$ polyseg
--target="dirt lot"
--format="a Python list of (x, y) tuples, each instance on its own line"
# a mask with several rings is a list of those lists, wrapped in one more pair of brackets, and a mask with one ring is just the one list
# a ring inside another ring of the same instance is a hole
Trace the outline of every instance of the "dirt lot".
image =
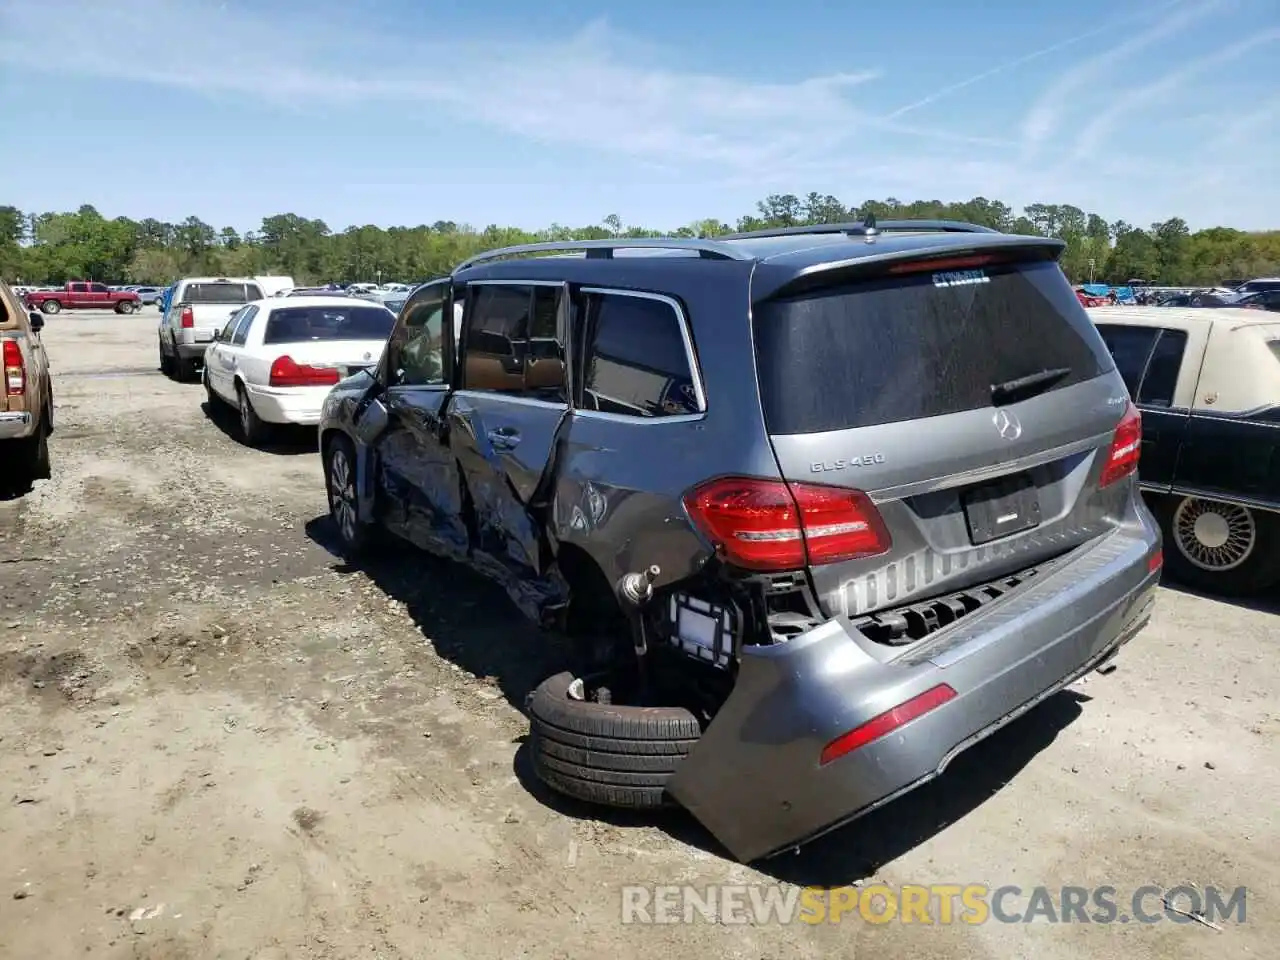
[[(1221, 958), (1279, 956), (1280, 679), (1276, 665), (1277, 603), (1239, 606), (1163, 589), (1153, 625), (1128, 648), (1114, 674), (1090, 677), (959, 759), (940, 782), (760, 872), (731, 863), (688, 818), (610, 819), (549, 797), (527, 774), (520, 706), (529, 687), (558, 664), (558, 650), (520, 623), (502, 595), (462, 571), (406, 551), (352, 571), (329, 552), (321, 474), (312, 435), (268, 451), (249, 451), (204, 410), (201, 386), (173, 384), (157, 373), (154, 310), (134, 317), (60, 315), (46, 329), (58, 396), (53, 478), (0, 508), (0, 957), (291, 958), (817, 958)], [(1145, 884), (1248, 886), (1248, 922), (1216, 931), (1200, 924), (874, 926), (853, 918), (837, 926), (621, 925), (623, 884), (722, 883), (840, 884), (872, 878), (899, 883), (1112, 885), (1124, 893)]]

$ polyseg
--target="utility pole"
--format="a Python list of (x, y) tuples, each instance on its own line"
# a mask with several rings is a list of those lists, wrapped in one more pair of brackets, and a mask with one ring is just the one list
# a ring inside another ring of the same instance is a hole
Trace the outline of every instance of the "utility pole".
[(1096, 265), (1096, 258), (1088, 258), (1090, 284), (1094, 284), (1094, 273)]

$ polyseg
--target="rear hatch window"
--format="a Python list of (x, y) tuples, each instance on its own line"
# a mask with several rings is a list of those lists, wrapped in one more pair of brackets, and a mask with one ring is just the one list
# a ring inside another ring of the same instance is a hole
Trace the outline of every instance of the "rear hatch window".
[(1062, 389), (1111, 371), (1114, 363), (1057, 264), (1052, 261), (982, 265), (979, 269), (925, 271), (869, 280), (757, 304), (754, 311), (754, 334), (762, 402), (769, 432), (776, 435), (804, 434), (935, 417), (992, 406), (992, 387), (1055, 370), (1051, 386), (1036, 393)]
[(274, 310), (270, 315), (264, 334), (264, 344), (271, 345), (332, 341), (383, 341), (388, 338), (396, 321), (395, 315), (390, 310), (371, 306), (359, 306), (354, 304), (350, 307), (340, 306), (328, 307), (293, 307)]
[(256, 284), (229, 282), (204, 282), (188, 284), (183, 294), (183, 298), (188, 304), (242, 304), (263, 299), (262, 291)]

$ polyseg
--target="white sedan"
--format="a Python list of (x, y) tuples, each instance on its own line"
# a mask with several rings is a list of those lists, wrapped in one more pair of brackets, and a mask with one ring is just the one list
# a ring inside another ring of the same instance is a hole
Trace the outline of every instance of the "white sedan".
[(224, 402), (238, 409), (242, 439), (251, 446), (264, 439), (272, 424), (316, 425), (319, 421), (322, 403), (332, 386), (351, 373), (378, 363), (396, 318), (394, 313), (378, 303), (342, 296), (314, 296), (264, 299), (249, 303), (235, 310), (204, 356), (204, 382), (211, 409)]

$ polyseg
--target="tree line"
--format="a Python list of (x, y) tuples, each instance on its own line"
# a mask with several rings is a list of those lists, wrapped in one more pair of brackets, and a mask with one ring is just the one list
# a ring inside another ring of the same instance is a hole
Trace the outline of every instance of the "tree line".
[(1191, 232), (1183, 219), (1173, 218), (1144, 228), (1102, 217), (1070, 205), (1035, 203), (1018, 212), (1006, 204), (980, 197), (964, 202), (882, 200), (849, 207), (834, 196), (810, 192), (806, 197), (776, 193), (757, 203), (755, 212), (729, 224), (714, 219), (695, 221), (670, 232), (625, 225), (617, 215), (606, 216), (600, 224), (574, 228), (556, 224), (536, 232), (492, 224), (482, 229), (447, 221), (408, 227), (353, 226), (336, 232), (321, 220), (285, 213), (264, 217), (258, 229), (242, 234), (230, 227), (218, 228), (194, 216), (175, 224), (154, 219), (106, 218), (89, 204), (73, 212), (25, 212), (13, 206), (0, 206), (0, 277), (11, 283), (42, 284), (79, 280), (162, 285), (185, 275), (289, 275), (299, 284), (389, 280), (416, 281), (444, 274), (464, 258), (494, 247), (547, 240), (637, 238), (665, 235), (700, 239), (755, 229), (863, 220), (870, 213), (882, 220), (915, 218), (964, 220), (1006, 232), (1056, 237), (1068, 243), (1061, 265), (1071, 280), (1122, 283), (1133, 278), (1169, 285), (1207, 285), (1280, 273), (1280, 231), (1247, 232), (1220, 226)]

